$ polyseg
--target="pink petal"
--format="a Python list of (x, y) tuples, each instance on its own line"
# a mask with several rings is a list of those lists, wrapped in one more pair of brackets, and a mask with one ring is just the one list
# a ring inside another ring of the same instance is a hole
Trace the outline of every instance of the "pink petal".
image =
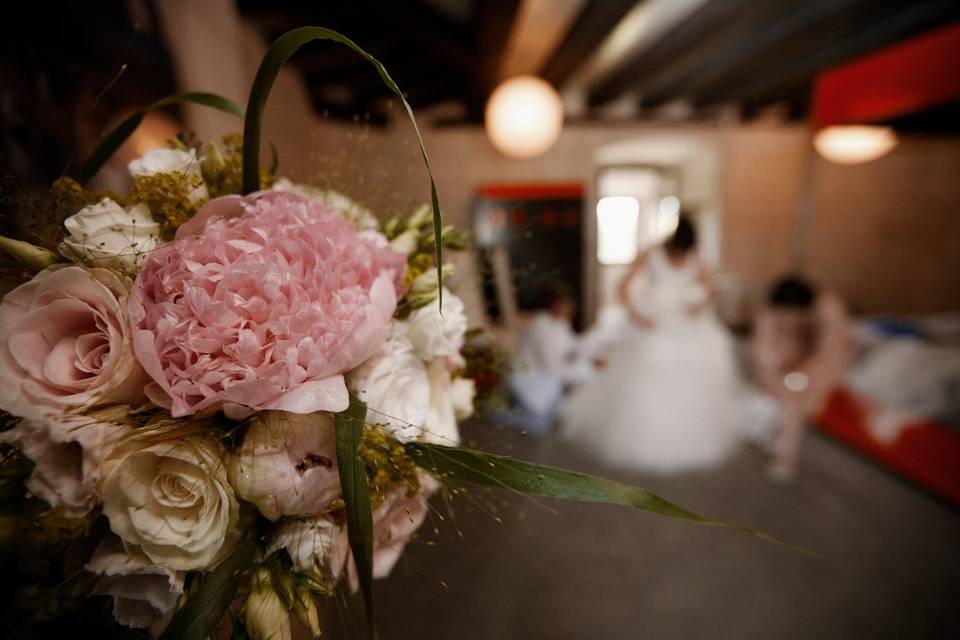
[(346, 410), (349, 405), (349, 397), (344, 378), (341, 374), (327, 378), (304, 383), (259, 408), (278, 410), (296, 413), (310, 413), (318, 411), (340, 412)]

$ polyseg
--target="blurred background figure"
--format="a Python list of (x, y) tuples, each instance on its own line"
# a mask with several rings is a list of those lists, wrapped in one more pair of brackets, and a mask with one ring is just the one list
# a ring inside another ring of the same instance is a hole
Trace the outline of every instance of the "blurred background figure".
[(513, 426), (539, 433), (547, 432), (552, 426), (565, 388), (584, 382), (593, 375), (593, 368), (585, 349), (586, 343), (574, 332), (572, 323), (575, 307), (575, 302), (568, 286), (561, 282), (555, 282), (545, 290), (543, 308), (531, 317), (523, 331), (513, 357), (512, 371), (508, 378), (510, 408), (500, 416), (501, 420)]
[(783, 481), (792, 479), (796, 475), (803, 435), (807, 421), (821, 409), (828, 394), (844, 375), (850, 364), (851, 356), (850, 325), (844, 306), (837, 296), (828, 292), (818, 292), (801, 277), (787, 276), (777, 281), (770, 290), (766, 304), (757, 315), (751, 347), (752, 360), (758, 384), (777, 401), (779, 415), (772, 448), (773, 457), (767, 472), (772, 479)]
[(620, 341), (610, 357), (609, 365), (591, 382), (575, 391), (563, 413), (563, 434), (614, 465), (667, 472), (717, 465), (733, 448), (736, 440), (735, 427), (740, 408), (740, 387), (731, 338), (713, 314), (711, 276), (698, 255), (696, 231), (688, 218), (681, 216), (674, 234), (665, 242), (638, 256), (619, 285), (619, 295), (632, 323), (623, 329)]

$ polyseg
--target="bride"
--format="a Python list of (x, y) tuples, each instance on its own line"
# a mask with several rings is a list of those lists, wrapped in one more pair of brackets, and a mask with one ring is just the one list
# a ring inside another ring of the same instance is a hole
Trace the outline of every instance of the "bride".
[(696, 252), (696, 233), (688, 218), (681, 217), (677, 230), (668, 241), (638, 257), (619, 286), (620, 298), (632, 322), (625, 327), (608, 363), (593, 380), (576, 389), (561, 413), (561, 433), (614, 465), (669, 473), (718, 464), (735, 445), (734, 414), (739, 386), (731, 338), (712, 313), (710, 276)]

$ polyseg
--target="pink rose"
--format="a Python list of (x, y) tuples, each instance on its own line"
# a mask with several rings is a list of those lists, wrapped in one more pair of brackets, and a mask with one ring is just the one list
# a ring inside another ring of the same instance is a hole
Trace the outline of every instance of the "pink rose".
[(323, 204), (295, 194), (275, 191), (214, 199), (178, 231), (175, 241), (145, 258), (133, 290), (130, 305), (136, 355), (156, 384), (146, 390), (155, 402), (169, 404), (174, 417), (220, 407), (233, 416), (265, 408), (300, 413), (344, 410), (349, 403), (343, 373), (362, 363), (378, 349), (388, 335), (405, 265), (405, 257), (358, 233)]
[(120, 278), (112, 272), (102, 268), (86, 269), (76, 266), (53, 266), (37, 274), (33, 279), (10, 292), (0, 305), (0, 408), (16, 415), (36, 419), (105, 404), (141, 400), (146, 379), (131, 350), (131, 335), (125, 312), (127, 290)]
[[(389, 575), (399, 559), (406, 545), (425, 520), (429, 509), (428, 499), (439, 488), (439, 484), (433, 476), (425, 472), (419, 472), (421, 490), (413, 496), (407, 496), (406, 487), (400, 486), (373, 513), (373, 578), (382, 579)], [(358, 584), (356, 566), (351, 552), (347, 560), (348, 579), (352, 591), (356, 591)]]
[(154, 565), (144, 556), (135, 552), (131, 555), (125, 548), (122, 541), (116, 537), (109, 537), (100, 543), (85, 568), (98, 576), (90, 594), (112, 596), (114, 617), (120, 624), (133, 628), (147, 628), (173, 609), (178, 597), (183, 593), (186, 573)]
[(34, 464), (27, 486), (29, 490), (47, 502), (52, 507), (61, 507), (67, 517), (83, 517), (98, 503), (96, 488), (101, 476), (101, 464), (108, 454), (129, 431), (129, 427), (100, 420), (94, 417), (76, 415), (44, 420), (23, 420), (15, 428), (0, 434), (0, 441), (17, 445)]

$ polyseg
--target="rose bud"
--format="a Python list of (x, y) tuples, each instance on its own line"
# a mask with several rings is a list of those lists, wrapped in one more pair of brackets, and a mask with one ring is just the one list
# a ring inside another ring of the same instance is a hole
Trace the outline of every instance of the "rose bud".
[(241, 445), (231, 458), (229, 473), (230, 481), (238, 495), (243, 499), (254, 504), (264, 516), (273, 522), (282, 516), (313, 515), (325, 511), (341, 493), (336, 458), (333, 416), (325, 412), (298, 414), (267, 410), (258, 414), (252, 419)]

